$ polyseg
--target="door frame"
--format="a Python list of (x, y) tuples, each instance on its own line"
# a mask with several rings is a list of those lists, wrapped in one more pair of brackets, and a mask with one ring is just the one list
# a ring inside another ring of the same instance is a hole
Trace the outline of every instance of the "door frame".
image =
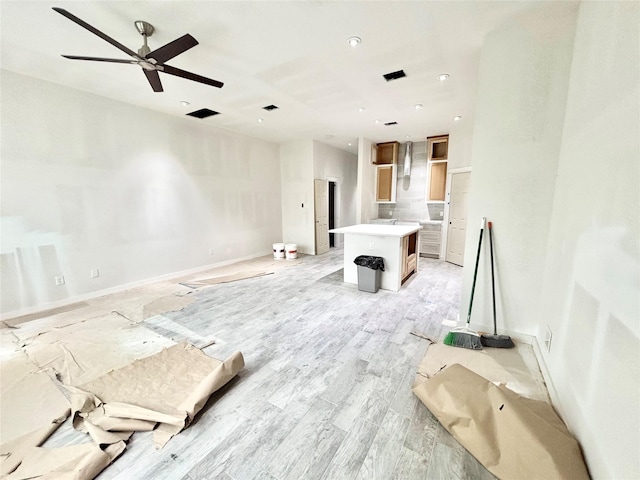
[(447, 172), (446, 188), (443, 223), (440, 252), (440, 259), (446, 259), (446, 249), (448, 237), (449, 214), (450, 204), (450, 194), (452, 178), (453, 174), (472, 173), (472, 166), (462, 167), (451, 169)]
[[(343, 226), (341, 220), (341, 185), (342, 181), (341, 177), (331, 176), (326, 176), (326, 181), (335, 183), (334, 198), (334, 227), (338, 228)], [(341, 248), (343, 243), (343, 235), (337, 234), (334, 237), (334, 248)]]

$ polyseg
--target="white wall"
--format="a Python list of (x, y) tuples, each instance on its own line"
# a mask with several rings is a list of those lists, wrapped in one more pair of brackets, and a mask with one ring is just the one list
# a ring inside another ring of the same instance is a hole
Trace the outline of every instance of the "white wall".
[[(494, 31), (483, 47), (473, 143), (473, 167), (470, 212), (471, 226), (483, 215), (495, 221), (498, 286), (498, 322), (512, 332), (534, 335), (555, 405), (580, 442), (593, 478), (640, 478), (640, 338), (640, 105), (639, 4), (635, 2), (582, 2), (578, 4), (545, 4), (537, 15), (524, 16)], [(491, 318), (487, 256), (483, 257), (478, 285), (480, 301), (474, 302), (473, 327), (489, 326)], [(464, 272), (463, 305), (468, 301), (473, 265), (467, 265)], [(475, 256), (477, 229), (468, 234), (466, 254)], [(550, 353), (543, 348), (547, 326), (553, 331)]]
[[(494, 243), (496, 256), (498, 321), (501, 328), (530, 335), (537, 333), (537, 311), (554, 189), (566, 99), (575, 25), (576, 4), (562, 3), (546, 4), (501, 26), (488, 36), (481, 52), (478, 91), (473, 138), (473, 166), (466, 237), (462, 303), (465, 311), (469, 300), (481, 218), (485, 217), (494, 222)], [(490, 267), (487, 236), (479, 270), (473, 306), (472, 322), (475, 328), (492, 328)]]
[(356, 155), (341, 149), (316, 141), (313, 142), (314, 158), (314, 178), (319, 179), (331, 179), (335, 181), (337, 185), (339, 198), (337, 200), (337, 212), (336, 227), (352, 225), (356, 223), (356, 194), (358, 159)]
[(371, 149), (373, 142), (360, 136), (358, 144), (358, 159), (357, 182), (356, 213), (356, 224), (368, 223), (370, 219), (378, 217), (378, 208), (375, 202), (375, 166), (371, 162)]
[(457, 122), (453, 121), (451, 125), (449, 133), (448, 154), (448, 164), (447, 166), (449, 171), (459, 168), (467, 167), (471, 166), (472, 158), (472, 147), (474, 126), (475, 124), (473, 114), (466, 116)]
[(584, 2), (580, 6), (553, 206), (546, 251), (536, 333), (542, 346), (547, 325), (553, 333), (550, 353), (544, 351), (544, 361), (549, 369), (563, 414), (580, 440), (594, 478), (640, 479), (640, 94), (640, 8), (637, 2)]
[(299, 253), (315, 254), (314, 186), (313, 143), (312, 139), (287, 143), (280, 146), (281, 181), (282, 191), (282, 242), (297, 244), (297, 249)]
[[(1, 96), (2, 226), (1, 276), (2, 313), (31, 311), (106, 289), (216, 263), (271, 253), (271, 244), (281, 238), (280, 171), (277, 145), (216, 129), (197, 119), (172, 117), (34, 79), (3, 71)], [(53, 276), (65, 276), (65, 285), (55, 286)], [(99, 269), (99, 278), (89, 278), (91, 269)]]

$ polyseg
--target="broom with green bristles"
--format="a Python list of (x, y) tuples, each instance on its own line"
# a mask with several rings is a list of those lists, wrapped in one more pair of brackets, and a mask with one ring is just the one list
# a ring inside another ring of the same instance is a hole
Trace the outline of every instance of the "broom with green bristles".
[(466, 326), (452, 329), (445, 337), (443, 343), (447, 345), (471, 349), (482, 349), (481, 337), (480, 337), (479, 333), (469, 328), (470, 321), (479, 262), (481, 250), (483, 235), (485, 224), (485, 216), (482, 219), (477, 253), (471, 292), (470, 297)]

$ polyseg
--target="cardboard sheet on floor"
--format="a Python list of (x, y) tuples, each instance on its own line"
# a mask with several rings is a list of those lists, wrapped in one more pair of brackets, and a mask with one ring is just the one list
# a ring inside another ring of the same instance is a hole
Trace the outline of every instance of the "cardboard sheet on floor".
[(213, 393), (222, 387), (244, 367), (244, 359), (239, 351), (222, 361), (209, 357), (196, 347), (183, 342), (151, 356), (136, 361), (124, 367), (110, 372), (73, 390), (72, 403), (74, 427), (90, 434), (96, 443), (103, 444), (120, 441), (120, 433), (135, 430), (151, 430), (158, 423), (154, 431), (154, 443), (157, 449), (163, 447), (169, 439), (188, 425)]
[(70, 414), (70, 406), (68, 401), (45, 372), (40, 371), (11, 340), (8, 335), (3, 334), (0, 343), (0, 355), (2, 359), (0, 365), (0, 476), (12, 471), (21, 463), (25, 450), (41, 445), (59, 426)]
[(0, 349), (2, 353), (2, 360), (0, 364), (0, 442), (4, 444), (48, 425), (58, 418), (64, 415), (70, 406), (65, 397), (47, 374), (39, 370), (27, 357), (21, 350), (16, 350), (15, 345), (3, 340)]
[(241, 272), (227, 275), (222, 275), (208, 278), (204, 278), (181, 283), (191, 288), (200, 288), (217, 284), (228, 283), (251, 278), (255, 278), (272, 274), (275, 273), (272, 271), (249, 271), (245, 272)]
[(517, 344), (515, 348), (508, 349), (488, 348), (481, 350), (474, 350), (450, 346), (438, 343), (430, 344), (418, 370), (416, 383), (420, 383), (422, 379), (433, 376), (447, 365), (460, 364), (481, 376), (497, 384), (500, 383), (505, 385), (511, 390), (526, 397), (541, 400), (549, 401), (547, 390), (531, 347), (526, 345)]
[(169, 312), (181, 311), (182, 309), (196, 301), (195, 297), (186, 295), (168, 295), (151, 301), (143, 306), (143, 319), (147, 319), (157, 315)]
[(94, 478), (125, 450), (125, 443), (121, 441), (107, 446), (103, 448), (93, 443), (84, 444), (58, 448), (46, 448), (32, 447), (26, 451), (21, 463), (11, 474), (1, 477), (7, 480), (56, 479), (90, 480)]
[(134, 324), (121, 316), (108, 314), (78, 322), (58, 328), (47, 329), (43, 323), (37, 331), (25, 329), (12, 329), (12, 333), (19, 338), (30, 360), (43, 369), (50, 368), (54, 370), (60, 381), (66, 385), (79, 385), (97, 377), (112, 369), (124, 366), (139, 358), (155, 354), (163, 348), (176, 344), (172, 340), (155, 333), (142, 325)]
[(544, 401), (528, 399), (520, 396), (502, 385), (497, 385), (459, 364), (453, 364), (414, 387), (413, 391), (448, 431), (493, 474), (499, 478), (537, 479), (568, 478), (573, 480), (590, 479), (578, 444), (550, 405)]

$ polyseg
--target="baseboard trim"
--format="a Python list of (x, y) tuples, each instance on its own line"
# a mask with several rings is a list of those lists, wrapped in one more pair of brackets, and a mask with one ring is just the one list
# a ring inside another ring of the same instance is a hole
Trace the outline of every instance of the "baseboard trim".
[(261, 253), (232, 259), (208, 265), (171, 273), (120, 285), (76, 296), (72, 296), (62, 300), (47, 303), (36, 306), (4, 313), (0, 314), (0, 321), (5, 321), (28, 315), (32, 315), (69, 306), (74, 304), (91, 300), (95, 298), (120, 292), (135, 288), (194, 274), (214, 268), (218, 268), (240, 262), (262, 257), (269, 254)]
[(555, 387), (549, 370), (546, 363), (538, 338), (534, 336), (532, 344), (535, 356), (544, 379), (551, 402), (556, 411), (562, 419), (566, 423), (564, 414), (560, 400), (560, 398)]

